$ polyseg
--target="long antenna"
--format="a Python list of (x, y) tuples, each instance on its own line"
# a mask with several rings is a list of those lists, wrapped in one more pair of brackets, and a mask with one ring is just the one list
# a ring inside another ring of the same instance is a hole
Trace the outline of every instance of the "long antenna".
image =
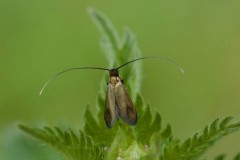
[(157, 57), (143, 57), (132, 60), (116, 68), (117, 70), (131, 63), (139, 60), (148, 59), (159, 59), (166, 60), (166, 61), (171, 63), (174, 64), (184, 75), (184, 70), (180, 65), (170, 58), (166, 57), (161, 57), (155, 56)]
[(82, 69), (90, 69), (101, 70), (105, 70), (109, 71), (109, 69), (98, 67), (78, 67), (74, 68), (70, 68), (62, 71), (58, 73), (49, 79), (44, 85), (40, 91), (39, 95), (41, 95), (48, 84), (55, 79), (64, 73), (70, 71)]
[[(70, 68), (62, 71), (58, 73), (49, 79), (44, 85), (40, 91), (39, 95), (41, 95), (50, 82), (52, 81), (64, 73), (70, 71), (84, 69), (102, 70), (110, 71), (110, 69), (98, 67), (78, 67), (74, 68)], [(166, 61), (171, 63), (174, 64), (184, 75), (184, 70), (180, 65), (170, 58), (166, 57), (162, 57), (157, 56), (153, 57), (143, 57), (132, 60), (114, 69), (118, 69), (117, 70), (127, 65), (136, 61), (142, 60), (145, 59), (159, 59), (166, 60)]]

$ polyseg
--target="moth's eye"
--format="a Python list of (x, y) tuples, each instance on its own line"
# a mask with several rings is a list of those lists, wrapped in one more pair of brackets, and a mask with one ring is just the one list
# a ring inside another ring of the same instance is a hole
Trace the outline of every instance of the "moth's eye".
[(124, 80), (122, 78), (121, 80), (122, 84), (124, 84)]
[(109, 83), (110, 82), (107, 82), (107, 86)]

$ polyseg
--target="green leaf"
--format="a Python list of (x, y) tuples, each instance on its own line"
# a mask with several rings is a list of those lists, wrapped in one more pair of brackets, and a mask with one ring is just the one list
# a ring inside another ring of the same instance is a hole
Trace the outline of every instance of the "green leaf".
[[(240, 129), (240, 127), (239, 122), (234, 122), (230, 123), (230, 119), (232, 120), (232, 118), (226, 118), (220, 121), (217, 117), (217, 119), (213, 121), (210, 125), (206, 126), (203, 131), (201, 135), (200, 133), (196, 133), (191, 137), (186, 139), (181, 145), (180, 151), (179, 149), (172, 150), (172, 147), (166, 151), (165, 157), (161, 158), (164, 159), (172, 155), (176, 155), (176, 158), (185, 160), (190, 159), (196, 159), (203, 155), (207, 150), (221, 138)], [(178, 145), (175, 145), (174, 148), (177, 148)], [(225, 122), (228, 121), (228, 124)], [(224, 125), (222, 124), (225, 123)]]
[(102, 149), (98, 144), (93, 141), (91, 137), (87, 136), (81, 131), (80, 130), (79, 138), (72, 130), (64, 131), (63, 131), (59, 128), (55, 127), (55, 130), (52, 129), (48, 127), (46, 127), (42, 129), (36, 128), (32, 128), (25, 125), (19, 125), (19, 128), (27, 133), (40, 140), (50, 145), (54, 148), (62, 153), (69, 159), (75, 160), (82, 159), (86, 160), (97, 159), (101, 159), (103, 158), (103, 154)]
[(218, 130), (219, 118), (218, 118), (212, 122), (209, 129), (209, 135), (207, 136), (211, 136), (214, 135), (217, 131)]
[(171, 126), (168, 124), (164, 131), (161, 133), (161, 137), (164, 139), (168, 138), (172, 136)]
[[(137, 58), (141, 57), (141, 52), (139, 48), (138, 47), (137, 42), (134, 35), (129, 29), (125, 29), (124, 34), (123, 40), (122, 44), (123, 44), (120, 50), (119, 54), (117, 54), (117, 60), (116, 62), (117, 66), (121, 65), (127, 62)], [(141, 61), (137, 61), (121, 69), (120, 68), (122, 78), (124, 78), (124, 81), (127, 89), (134, 100), (136, 97), (136, 93), (137, 95), (140, 90), (141, 85), (140, 80), (141, 82), (141, 69), (142, 71), (141, 65)]]
[(161, 128), (161, 119), (160, 114), (156, 114), (154, 119), (152, 118), (152, 114), (148, 105), (147, 108), (143, 111), (142, 116), (139, 116), (138, 124), (137, 124), (135, 128), (134, 128), (136, 133), (137, 139), (141, 144), (145, 145), (149, 145), (150, 139), (154, 133), (159, 132)]
[(151, 125), (154, 132), (157, 132), (161, 130), (161, 124), (162, 120), (160, 114), (158, 113), (156, 113), (154, 120), (153, 119), (152, 125)]
[(222, 120), (219, 125), (220, 130), (221, 129), (224, 129), (233, 119), (233, 117), (226, 117), (223, 119)]
[[(124, 32), (123, 38), (121, 38), (116, 30), (113, 25), (104, 14), (100, 12), (93, 8), (89, 8), (89, 12), (93, 20), (96, 24), (96, 25), (102, 34), (102, 48), (106, 57), (108, 58), (109, 63), (111, 67), (116, 67), (136, 58), (137, 58), (141, 57), (141, 53), (139, 48), (138, 48), (136, 39), (132, 32), (128, 29), (125, 29)], [(128, 69), (121, 69), (121, 73), (122, 77), (123, 78), (127, 89), (132, 98), (135, 99), (140, 88), (141, 72), (141, 61), (133, 63), (129, 65)]]
[(119, 52), (120, 44), (120, 39), (117, 32), (112, 24), (105, 15), (93, 8), (89, 8), (88, 10), (93, 20), (96, 24), (98, 28), (101, 32), (102, 34), (102, 38), (101, 45), (108, 60), (111, 66), (112, 64), (112, 60), (116, 59), (115, 57), (118, 52)]
[(138, 117), (142, 117), (143, 115), (144, 109), (144, 105), (145, 107), (144, 101), (141, 95), (139, 94), (137, 94), (135, 103), (135, 107), (137, 108), (138, 113)]

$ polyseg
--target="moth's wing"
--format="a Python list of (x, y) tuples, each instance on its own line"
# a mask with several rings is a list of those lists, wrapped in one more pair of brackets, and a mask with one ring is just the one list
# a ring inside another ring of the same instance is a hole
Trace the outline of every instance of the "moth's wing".
[(137, 122), (137, 112), (135, 107), (131, 99), (123, 85), (121, 81), (119, 81), (116, 85), (114, 89), (115, 98), (117, 106), (117, 111), (118, 109), (119, 114), (123, 120), (127, 123), (131, 125), (135, 125)]
[(119, 116), (118, 111), (116, 105), (116, 103), (114, 93), (114, 87), (110, 84), (108, 84), (108, 87), (106, 96), (105, 107), (104, 116), (105, 122), (108, 128), (111, 128), (114, 124), (117, 119), (118, 119), (118, 114)]

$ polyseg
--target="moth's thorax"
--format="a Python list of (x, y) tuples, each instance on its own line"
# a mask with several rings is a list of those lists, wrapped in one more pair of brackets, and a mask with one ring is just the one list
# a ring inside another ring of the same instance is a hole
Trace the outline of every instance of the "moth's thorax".
[(119, 76), (118, 70), (116, 69), (112, 69), (109, 71), (109, 75), (110, 79), (109, 77), (109, 83), (114, 87), (119, 83), (117, 82), (121, 82), (121, 80)]
[(121, 78), (120, 80), (119, 76), (110, 76), (109, 82), (114, 88), (120, 81), (121, 83)]

